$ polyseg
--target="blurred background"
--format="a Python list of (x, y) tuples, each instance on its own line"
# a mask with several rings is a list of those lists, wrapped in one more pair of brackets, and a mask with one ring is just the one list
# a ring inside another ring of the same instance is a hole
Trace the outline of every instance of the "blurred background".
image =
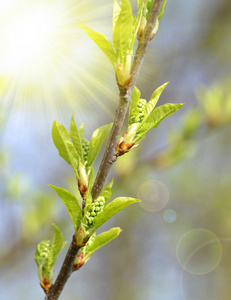
[[(230, 258), (231, 244), (231, 56), (231, 2), (227, 0), (168, 0), (158, 33), (150, 45), (137, 84), (143, 98), (148, 100), (155, 89), (164, 82), (171, 81), (157, 104), (185, 102), (185, 107), (162, 122), (158, 129), (152, 130), (140, 146), (118, 160), (109, 174), (108, 181), (115, 177), (112, 200), (117, 196), (132, 196), (142, 200), (141, 204), (134, 204), (106, 223), (102, 230), (115, 226), (122, 226), (123, 232), (118, 238), (94, 254), (89, 262), (71, 277), (60, 299), (131, 300), (145, 299), (150, 300), (226, 300), (230, 299), (231, 262)], [(57, 224), (69, 244), (73, 233), (72, 224), (62, 202), (47, 185), (51, 184), (62, 187), (74, 192), (76, 188), (75, 176), (70, 166), (63, 161), (52, 143), (51, 132), (52, 122), (56, 120), (68, 128), (71, 116), (74, 110), (78, 127), (84, 120), (88, 140), (96, 127), (112, 122), (118, 103), (118, 92), (112, 67), (97, 47), (77, 26), (78, 22), (102, 32), (111, 40), (112, 1), (74, 0), (57, 1), (33, 0), (1, 0), (0, 6), (0, 222), (0, 299), (44, 299), (44, 294), (39, 284), (34, 256), (36, 246), (44, 236), (52, 240), (53, 234), (51, 223)], [(67, 249), (66, 245), (59, 258), (55, 270), (56, 276)], [(94, 166), (97, 171), (100, 162), (101, 153)], [(135, 14), (136, 1), (132, 1)]]

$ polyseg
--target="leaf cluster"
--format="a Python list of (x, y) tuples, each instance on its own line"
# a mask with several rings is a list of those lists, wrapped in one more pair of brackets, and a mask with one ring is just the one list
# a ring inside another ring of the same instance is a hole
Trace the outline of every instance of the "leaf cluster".
[(133, 147), (138, 145), (136, 142), (144, 138), (146, 134), (150, 129), (158, 127), (162, 120), (174, 113), (184, 105), (183, 103), (174, 104), (170, 103), (165, 104), (160, 106), (156, 108), (155, 107), (164, 89), (168, 83), (165, 83), (154, 91), (149, 101), (140, 98), (140, 90), (136, 87), (134, 88), (131, 100), (129, 112), (128, 124), (128, 128), (126, 133), (122, 137), (118, 143), (117, 149), (119, 156), (129, 151)]

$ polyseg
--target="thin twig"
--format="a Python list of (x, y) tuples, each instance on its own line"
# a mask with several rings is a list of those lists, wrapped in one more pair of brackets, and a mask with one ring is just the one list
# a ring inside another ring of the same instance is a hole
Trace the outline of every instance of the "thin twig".
[(105, 183), (107, 176), (112, 164), (116, 159), (116, 149), (117, 143), (126, 114), (134, 87), (136, 83), (139, 72), (142, 65), (147, 46), (153, 29), (155, 25), (158, 15), (161, 6), (164, 0), (156, 0), (154, 4), (150, 13), (148, 21), (140, 43), (137, 49), (134, 59), (131, 71), (131, 83), (129, 87), (125, 91), (121, 91), (120, 96), (120, 104), (115, 119), (109, 140), (106, 149), (105, 153), (103, 158), (98, 172), (92, 189), (92, 194), (93, 200), (98, 197)]
[[(116, 147), (119, 136), (125, 117), (129, 104), (134, 87), (142, 64), (148, 43), (153, 29), (158, 16), (159, 11), (162, 4), (164, 0), (155, 0), (155, 2), (150, 13), (148, 21), (142, 38), (137, 49), (134, 59), (131, 71), (131, 83), (129, 87), (124, 91), (120, 91), (120, 102), (111, 133), (106, 149), (105, 153), (103, 158), (93, 186), (92, 193), (93, 199), (96, 199), (100, 193), (103, 187), (108, 173), (110, 169), (112, 164), (116, 159)], [(46, 295), (45, 300), (54, 300), (58, 299), (66, 283), (72, 272), (72, 268), (79, 249), (71, 243), (62, 266), (59, 273), (57, 278), (50, 292)]]

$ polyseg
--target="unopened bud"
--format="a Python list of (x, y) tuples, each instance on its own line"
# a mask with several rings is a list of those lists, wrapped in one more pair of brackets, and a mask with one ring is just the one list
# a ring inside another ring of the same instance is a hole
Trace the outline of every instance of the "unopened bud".
[(153, 39), (159, 28), (159, 20), (157, 19), (154, 27), (149, 40), (151, 41)]
[(147, 23), (146, 16), (143, 15), (141, 19), (141, 20), (137, 33), (137, 37), (138, 41), (140, 41), (143, 35), (143, 33)]

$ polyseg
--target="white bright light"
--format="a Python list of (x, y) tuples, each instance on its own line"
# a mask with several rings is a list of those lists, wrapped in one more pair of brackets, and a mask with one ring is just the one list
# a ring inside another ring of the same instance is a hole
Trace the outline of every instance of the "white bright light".
[(97, 47), (75, 23), (79, 22), (84, 24), (88, 21), (97, 19), (98, 3), (91, 0), (15, 0), (0, 0), (0, 100), (1, 112), (27, 107), (29, 102), (35, 114), (46, 111), (49, 116), (51, 111), (56, 111), (59, 103), (70, 104), (72, 108), (77, 101), (86, 104), (85, 95), (89, 95), (90, 100), (97, 104), (98, 110), (111, 113), (110, 108), (99, 99), (95, 91), (102, 88), (107, 98), (113, 99), (111, 88), (105, 89), (105, 83), (100, 79), (107, 68), (99, 68), (100, 63), (94, 55)]
[(18, 11), (11, 16), (5, 27), (2, 42), (4, 46), (3, 53), (3, 65), (1, 66), (6, 71), (12, 71), (17, 70), (29, 64), (38, 63), (49, 50), (52, 45), (57, 24), (54, 12), (44, 7), (32, 6), (28, 8)]

